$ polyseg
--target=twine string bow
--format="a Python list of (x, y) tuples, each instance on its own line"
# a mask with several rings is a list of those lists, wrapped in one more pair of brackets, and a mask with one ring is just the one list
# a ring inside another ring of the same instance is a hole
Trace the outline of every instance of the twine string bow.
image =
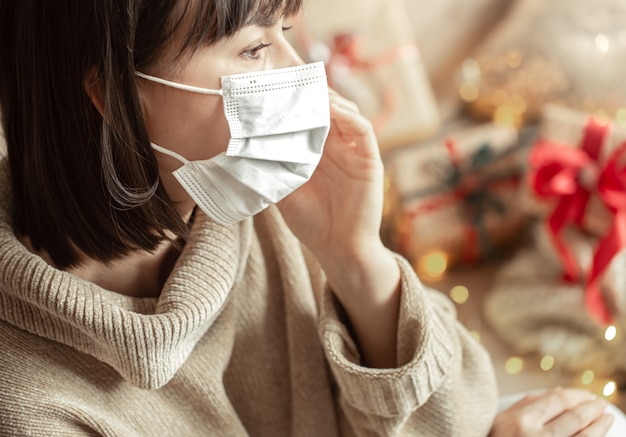
[(477, 150), (465, 158), (461, 158), (455, 141), (448, 137), (444, 143), (450, 161), (444, 165), (438, 162), (429, 162), (424, 169), (440, 181), (429, 188), (409, 192), (403, 198), (404, 203), (419, 199), (426, 199), (407, 212), (407, 219), (411, 221), (421, 214), (439, 209), (443, 206), (461, 202), (465, 221), (469, 224), (465, 228), (466, 240), (464, 258), (466, 262), (476, 261), (480, 254), (488, 256), (493, 254), (494, 248), (484, 219), (489, 210), (503, 216), (506, 212), (506, 208), (501, 199), (493, 193), (494, 189), (508, 185), (515, 185), (519, 184), (520, 168), (511, 168), (495, 171), (486, 171), (487, 167), (516, 152), (518, 147), (509, 148), (501, 152), (497, 152), (487, 143), (482, 144)]

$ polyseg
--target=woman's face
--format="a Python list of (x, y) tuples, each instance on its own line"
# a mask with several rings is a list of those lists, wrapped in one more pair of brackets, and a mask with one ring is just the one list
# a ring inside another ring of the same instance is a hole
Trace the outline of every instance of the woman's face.
[[(204, 95), (177, 89), (138, 78), (144, 113), (150, 139), (153, 143), (177, 153), (189, 160), (202, 160), (211, 158), (226, 150), (230, 135), (228, 125), (224, 114), (222, 98), (216, 95)], [(191, 58), (178, 65), (161, 69), (157, 66), (141, 72), (179, 83), (210, 89), (221, 89), (220, 76), (300, 65), (302, 61), (284, 36), (285, 20), (280, 19), (268, 27), (249, 24), (231, 37), (220, 41), (214, 45), (197, 50)], [(182, 217), (186, 217), (196, 205), (171, 174), (183, 164), (174, 159), (156, 151), (161, 180), (169, 196), (176, 204)], [(175, 38), (170, 47), (180, 47), (180, 42)], [(165, 60), (174, 54), (166, 49), (164, 55)]]

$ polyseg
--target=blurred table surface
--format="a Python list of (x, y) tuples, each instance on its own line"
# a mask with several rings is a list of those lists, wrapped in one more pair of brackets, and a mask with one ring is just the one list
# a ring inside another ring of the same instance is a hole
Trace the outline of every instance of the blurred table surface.
[[(483, 299), (490, 289), (492, 285), (499, 266), (497, 263), (486, 263), (479, 265), (454, 269), (445, 272), (440, 278), (434, 279), (421, 278), (424, 283), (448, 295), (453, 286), (464, 285), (469, 291), (469, 297), (464, 304), (456, 304), (459, 320), (474, 334), (490, 353), (497, 379), (501, 396), (505, 395), (558, 386), (569, 387), (579, 387), (588, 389), (618, 406), (621, 410), (626, 412), (626, 394), (617, 389), (613, 394), (607, 396), (603, 395), (603, 389), (609, 380), (596, 377), (590, 384), (583, 384), (582, 372), (575, 374), (566, 372), (558, 367), (558, 363), (550, 370), (544, 371), (540, 366), (541, 356), (518, 355), (506, 344), (499, 337), (483, 318)], [(521, 370), (510, 364), (518, 364), (522, 362)], [(519, 358), (512, 362), (510, 358)]]

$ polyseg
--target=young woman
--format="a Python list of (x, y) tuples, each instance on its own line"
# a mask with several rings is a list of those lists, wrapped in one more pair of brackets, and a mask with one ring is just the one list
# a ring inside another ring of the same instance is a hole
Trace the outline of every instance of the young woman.
[[(324, 88), (319, 65), (304, 65), (284, 37), (291, 16), (300, 10), (300, 0), (92, 0), (70, 1), (0, 0), (0, 101), (9, 156), (0, 166), (0, 435), (94, 435), (118, 436), (243, 435), (292, 436), (380, 435), (484, 436), (489, 432), (496, 412), (496, 388), (488, 355), (456, 321), (452, 306), (438, 293), (424, 289), (406, 261), (384, 248), (379, 239), (383, 171), (373, 130), (354, 105)], [(601, 405), (578, 395), (560, 396), (589, 413), (578, 428), (605, 426)]]

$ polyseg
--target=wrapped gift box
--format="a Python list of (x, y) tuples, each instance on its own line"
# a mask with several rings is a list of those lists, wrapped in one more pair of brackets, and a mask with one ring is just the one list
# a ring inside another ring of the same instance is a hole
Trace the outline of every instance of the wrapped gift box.
[[(493, 331), (518, 354), (536, 354), (540, 357), (552, 356), (556, 367), (579, 375), (585, 371), (592, 370), (597, 378), (609, 377), (621, 384), (626, 383), (626, 338), (623, 334), (626, 327), (623, 319), (616, 319), (614, 324), (618, 335), (609, 342), (606, 337), (607, 327), (597, 323), (589, 314), (584, 303), (584, 290), (582, 284), (568, 284), (561, 280), (560, 265), (555, 257), (545, 253), (542, 248), (531, 246), (519, 251), (500, 268), (484, 301), (483, 315)], [(586, 245), (585, 240), (571, 243)]]
[(523, 173), (524, 151), (516, 131), (493, 124), (465, 128), (448, 135), (440, 140), (396, 151), (386, 164), (390, 192), (396, 200), (387, 220), (394, 223), (383, 229), (394, 229), (393, 247), (406, 256), (414, 263), (419, 263), (421, 259), (435, 253), (444, 254), (448, 264), (476, 261), (496, 254), (507, 245), (518, 240), (527, 221), (527, 216), (519, 209), (517, 200), (520, 180)]
[[(397, 147), (435, 136), (440, 128), (440, 116), (425, 68), (414, 41), (403, 0), (378, 0), (333, 2), (329, 0), (318, 0), (307, 5), (302, 14), (295, 22), (293, 31), (288, 34), (299, 53), (308, 61), (325, 61), (330, 85), (345, 97), (355, 102), (363, 114), (373, 122), (381, 150), (385, 151)], [(332, 8), (333, 14), (327, 13)]]
[[(615, 281), (616, 275), (611, 265), (622, 259), (620, 254), (626, 247), (626, 212), (626, 129), (617, 123), (597, 118), (588, 114), (551, 104), (545, 108), (540, 136), (529, 152), (528, 174), (522, 195), (524, 210), (542, 219), (547, 243), (551, 245), (560, 262), (566, 283), (585, 283), (585, 305), (598, 322), (610, 323), (618, 309), (621, 290), (615, 289), (615, 284), (604, 284), (605, 280)], [(576, 232), (591, 236), (594, 243), (590, 261), (581, 263), (577, 246), (572, 244), (571, 234), (566, 233), (572, 229)], [(607, 295), (607, 286), (614, 290)]]
[[(612, 256), (611, 260), (599, 279), (599, 291), (605, 305), (613, 319), (621, 319), (626, 324), (626, 250), (622, 249)], [(580, 271), (588, 273), (592, 265), (594, 255), (600, 238), (572, 227), (564, 231), (562, 237), (563, 241), (571, 252)], [(559, 253), (557, 252), (545, 226), (536, 223), (533, 229), (534, 246), (542, 258), (549, 259), (551, 264), (562, 267)], [(571, 285), (576, 287), (577, 292), (581, 297), (586, 291), (582, 283), (579, 282)]]
[[(541, 126), (538, 136), (538, 142), (551, 143), (579, 149), (583, 147), (586, 126), (593, 120), (606, 128), (601, 143), (596, 146), (599, 150), (597, 158), (589, 170), (597, 176), (606, 162), (626, 140), (626, 127), (620, 125), (614, 121), (603, 119), (595, 119), (589, 114), (559, 105), (549, 104), (544, 107), (542, 114)], [(601, 200), (595, 193), (595, 181), (591, 181), (591, 186), (589, 188), (592, 193), (587, 202), (582, 220), (577, 226), (584, 230), (598, 236), (606, 234), (611, 216)], [(530, 183), (526, 183), (523, 187), (522, 201), (524, 209), (531, 215), (541, 218), (546, 218), (552, 213), (559, 199), (542, 197), (537, 195)]]

